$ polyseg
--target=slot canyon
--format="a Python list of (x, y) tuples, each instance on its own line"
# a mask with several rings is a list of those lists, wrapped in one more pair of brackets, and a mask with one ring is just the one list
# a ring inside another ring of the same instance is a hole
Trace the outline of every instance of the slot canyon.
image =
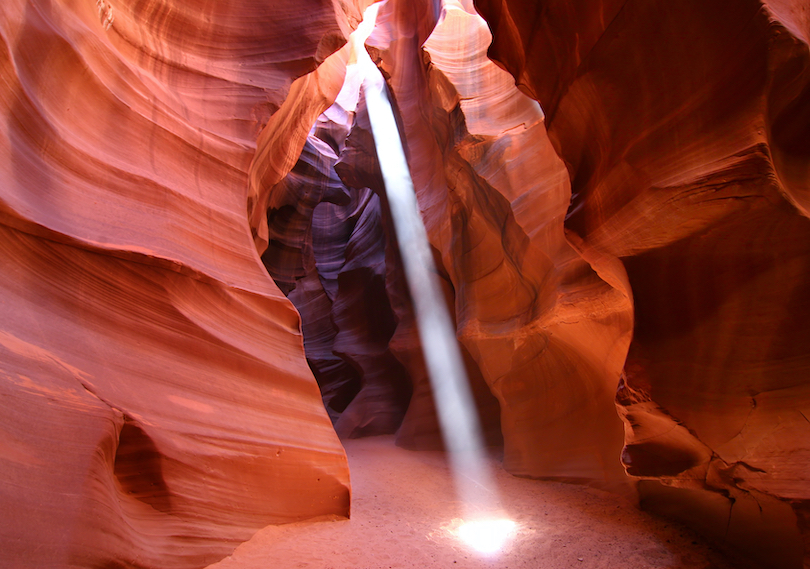
[(460, 567), (801, 569), (810, 559), (810, 0), (383, 0), (372, 32), (360, 45), (384, 79), (430, 249), (440, 296), (450, 313), (501, 508), (518, 524), (502, 555), (477, 553), (460, 542), (458, 478), (450, 464), (415, 310), (419, 293), (410, 289), (384, 176), (352, 38), (371, 0), (1, 0), (0, 128), (0, 568), (59, 568)]

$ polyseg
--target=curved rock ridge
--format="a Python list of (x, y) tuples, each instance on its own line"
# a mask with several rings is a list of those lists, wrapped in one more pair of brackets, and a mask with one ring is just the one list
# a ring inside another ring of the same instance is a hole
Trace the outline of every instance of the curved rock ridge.
[[(500, 404), (506, 469), (519, 475), (584, 481), (624, 491), (629, 489), (619, 461), (621, 426), (612, 403), (632, 329), (630, 300), (620, 278), (605, 281), (567, 242), (562, 229), (570, 194), (565, 168), (549, 144), (539, 107), (509, 86), (483, 55), (489, 37), (478, 16), (457, 4), (448, 4), (429, 40), (411, 19), (421, 11), (393, 1), (383, 10), (381, 30), (370, 38), (381, 51), (381, 62), (400, 112), (409, 163), (429, 236), (452, 290), (459, 338)], [(520, 114), (500, 113), (494, 109), (508, 100)], [(466, 115), (479, 133), (470, 134)], [(457, 72), (463, 66), (470, 70), (468, 76)], [(490, 91), (483, 85), (499, 85)]]
[[(565, 241), (563, 221), (570, 194), (566, 172), (546, 137), (540, 106), (511, 86), (511, 78), (485, 58), (485, 50), (490, 38), (482, 19), (457, 3), (447, 5), (433, 30), (424, 22), (432, 5), (390, 2), (382, 9), (369, 45), (390, 82), (422, 211), (454, 311), (479, 409), (491, 441), (498, 441), (503, 430), (506, 469), (521, 475), (583, 481), (626, 491), (630, 490), (620, 464), (621, 426), (613, 401), (631, 332), (630, 303), (621, 266), (594, 262), (609, 275), (604, 279)], [(440, 444), (432, 399), (397, 256), (376, 245), (389, 231), (367, 233), (361, 217), (339, 213), (344, 195), (335, 181), (336, 173), (348, 189), (372, 188), (384, 196), (362, 99), (348, 137), (341, 141), (347, 110), (336, 104), (309, 134), (299, 161), (289, 176), (268, 190), (259, 181), (256, 194), (267, 194), (269, 245), (263, 259), (271, 272), (301, 310), (309, 358), (334, 417), (339, 411), (331, 402), (345, 404), (346, 396), (333, 394), (335, 386), (350, 397), (359, 388), (353, 371), (360, 371), (362, 389), (336, 422), (338, 433), (348, 436), (393, 430), (399, 421), (386, 421), (402, 403), (389, 394), (403, 377), (380, 362), (356, 357), (389, 349), (407, 369), (414, 393), (398, 435), (398, 443), (409, 448), (435, 448)], [(273, 119), (285, 124), (314, 111), (293, 112), (306, 104), (300, 97)], [(331, 283), (336, 266), (319, 259), (318, 246), (337, 254), (330, 260), (344, 259), (336, 293)], [(348, 275), (359, 269), (386, 278), (384, 288)], [(305, 119), (290, 129), (302, 133), (308, 123)], [(334, 355), (352, 364), (339, 370)], [(256, 158), (254, 172), (269, 171)], [(322, 315), (332, 301), (331, 323)], [(377, 395), (387, 383), (388, 397)], [(357, 81), (347, 72), (346, 85)], [(468, 115), (476, 134), (469, 133)]]
[[(563, 235), (563, 221), (570, 194), (566, 172), (546, 137), (541, 108), (510, 85), (510, 79), (484, 57), (489, 36), (480, 18), (458, 4), (448, 4), (443, 12), (436, 12), (430, 3), (410, 4), (390, 2), (380, 10), (377, 27), (368, 42), (390, 82), (421, 207), (454, 312), (482, 418), (491, 434), (500, 419), (506, 447), (505, 466), (519, 475), (579, 480), (627, 490), (620, 462), (621, 425), (612, 403), (631, 332), (630, 303), (622, 265), (593, 261), (596, 270), (570, 246)], [(303, 313), (330, 295), (330, 278), (317, 262), (315, 243), (333, 230), (324, 219), (316, 221), (314, 205), (337, 211), (329, 198), (333, 176), (325, 157), (337, 147), (337, 172), (347, 187), (381, 189), (373, 148), (361, 100), (351, 133), (343, 146), (316, 141), (318, 126), (303, 147), (322, 148), (317, 157), (305, 151), (290, 177), (268, 190), (261, 173), (270, 170), (257, 159), (271, 154), (259, 150), (254, 166), (257, 194), (267, 194), (270, 246), (263, 257), (285, 290), (298, 278), (298, 307)], [(407, 369), (415, 390), (397, 442), (407, 447), (436, 447), (437, 425), (409, 305), (395, 287), (402, 270), (393, 262), (385, 269), (388, 297), (398, 321), (394, 336), (387, 332), (377, 339), (386, 343)], [(312, 343), (332, 340), (345, 325), (333, 312), (331, 332), (321, 316), (304, 314), (305, 337), (311, 320)], [(283, 107), (276, 121), (286, 124), (315, 111), (292, 111), (307, 105), (305, 96)], [(296, 170), (321, 178), (322, 182), (295, 182)], [(333, 244), (351, 267), (348, 246)], [(373, 267), (381, 258), (366, 252), (366, 266)], [(301, 134), (310, 123), (305, 120), (290, 129)], [(355, 299), (355, 312), (363, 312), (364, 296)], [(373, 318), (386, 320), (387, 311), (377, 308)], [(348, 356), (346, 348), (330, 348), (333, 355)], [(306, 274), (315, 266), (321, 285)], [(470, 134), (466, 121), (469, 115), (477, 134)], [(359, 337), (346, 334), (358, 350)]]
[(550, 140), (567, 167), (573, 193), (565, 224), (571, 242), (589, 259), (625, 267), (635, 303), (635, 331), (616, 401), (625, 423), (624, 463), (628, 474), (639, 479), (643, 505), (685, 520), (746, 553), (764, 567), (800, 567), (810, 559), (808, 516), (810, 442), (807, 415), (810, 343), (805, 322), (810, 314), (810, 250), (807, 194), (810, 183), (810, 57), (806, 3), (789, 1), (685, 2), (675, 7), (658, 2), (475, 0), (496, 38), (489, 51), (545, 109)]
[(462, 3), (456, 0), (448, 0), (443, 3), (444, 13), (424, 45), (434, 66), (444, 74), (456, 90), (469, 134), (498, 137), (514, 129), (518, 131), (532, 127), (543, 120), (542, 110), (537, 102), (523, 94), (514, 85), (514, 78), (490, 60), (486, 53), (492, 38), (486, 23), (473, 9), (470, 2)]
[(4, 118), (0, 134), (0, 390), (0, 474), (0, 548), (8, 566), (201, 567), (222, 557), (264, 525), (327, 515), (349, 515), (349, 478), (345, 455), (325, 413), (311, 372), (305, 364), (298, 314), (268, 276), (257, 255), (245, 216), (249, 169), (258, 132), (285, 99), (294, 79), (307, 73), (345, 41), (343, 16), (330, 1), (198, 3), (178, 0), (72, 2), (8, 0), (0, 8), (0, 107)]

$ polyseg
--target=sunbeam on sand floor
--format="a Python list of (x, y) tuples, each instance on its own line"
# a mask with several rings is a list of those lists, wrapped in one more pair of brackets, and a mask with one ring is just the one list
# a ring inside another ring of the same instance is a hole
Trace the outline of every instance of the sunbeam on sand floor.
[(351, 520), (308, 522), (266, 527), (237, 549), (233, 555), (209, 567), (219, 569), (283, 569), (290, 568), (353, 569), (454, 567), (471, 568), (591, 569), (602, 568), (732, 569), (732, 565), (687, 529), (647, 515), (622, 498), (609, 493), (580, 486), (516, 478), (494, 467), (504, 509), (516, 525), (500, 552), (481, 553), (465, 543), (460, 534), (462, 506), (455, 498), (452, 473), (442, 452), (411, 452), (396, 447), (391, 436), (344, 441), (351, 467), (353, 495)]

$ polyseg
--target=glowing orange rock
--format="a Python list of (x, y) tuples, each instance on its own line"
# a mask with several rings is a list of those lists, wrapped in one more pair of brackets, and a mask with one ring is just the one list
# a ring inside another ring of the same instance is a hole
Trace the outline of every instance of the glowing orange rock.
[(345, 40), (331, 2), (276, 2), (272, 6), (240, 1), (202, 4), (180, 1), (70, 3), (9, 0), (0, 10), (0, 107), (4, 126), (0, 131), (0, 444), (0, 545), (5, 563), (16, 566), (77, 566), (198, 567), (220, 558), (264, 525), (327, 514), (348, 515), (348, 471), (344, 453), (324, 411), (315, 382), (305, 363), (297, 313), (274, 285), (259, 261), (246, 218), (248, 171), (260, 127), (283, 102), (293, 79), (310, 71)]
[(762, 566), (799, 567), (805, 549), (810, 485), (806, 467), (810, 454), (806, 408), (810, 362), (808, 327), (810, 268), (810, 221), (806, 220), (810, 156), (810, 63), (806, 9), (800, 2), (686, 2), (661, 19), (662, 3), (476, 1), (496, 36), (490, 51), (544, 107), (551, 141), (568, 168), (573, 193), (565, 225), (572, 242), (586, 255), (623, 261), (634, 300), (636, 326), (618, 399), (626, 430), (624, 460), (628, 473), (639, 478), (643, 504), (674, 514), (754, 556)]

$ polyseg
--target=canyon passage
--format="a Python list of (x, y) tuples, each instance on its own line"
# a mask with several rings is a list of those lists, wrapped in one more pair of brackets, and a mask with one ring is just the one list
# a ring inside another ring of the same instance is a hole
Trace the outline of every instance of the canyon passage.
[[(0, 567), (445, 567), (807, 567), (810, 442), (810, 221), (810, 16), (805, 0), (638, 2), (624, 0), (381, 1), (373, 28), (361, 41), (349, 40), (371, 2), (334, 1), (6, 0), (0, 8), (0, 109), (0, 513)], [(410, 244), (395, 239), (397, 214), (386, 184), (387, 143), (398, 139), (424, 234), (423, 264), (434, 285), (434, 313), (444, 309), (472, 427), (443, 413), (426, 349), (440, 344), (419, 331), (421, 293), (406, 283)], [(503, 516), (505, 540), (484, 554), (464, 540), (466, 517), (488, 507)], [(358, 60), (367, 57), (390, 107), (389, 135), (378, 133)], [(464, 458), (452, 436), (475, 431), (477, 459)], [(492, 508), (475, 500), (493, 493)]]

